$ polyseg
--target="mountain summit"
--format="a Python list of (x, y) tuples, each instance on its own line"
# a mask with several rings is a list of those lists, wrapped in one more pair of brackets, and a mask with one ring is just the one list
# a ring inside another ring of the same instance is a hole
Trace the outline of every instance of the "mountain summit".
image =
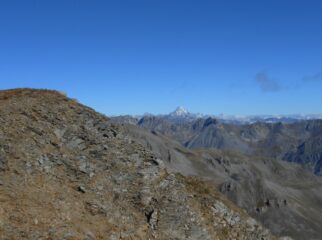
[(189, 111), (183, 107), (181, 106), (180, 106), (175, 109), (176, 110), (172, 112), (171, 111), (170, 116), (177, 117), (181, 117), (189, 115)]

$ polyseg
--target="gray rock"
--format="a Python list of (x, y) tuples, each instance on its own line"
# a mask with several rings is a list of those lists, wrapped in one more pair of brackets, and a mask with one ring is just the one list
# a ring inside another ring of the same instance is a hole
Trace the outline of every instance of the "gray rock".
[(78, 189), (79, 192), (86, 193), (86, 190), (84, 186), (79, 186)]
[(83, 150), (85, 147), (85, 145), (83, 140), (77, 137), (73, 137), (67, 144), (66, 146), (71, 149), (76, 149)]
[(0, 155), (0, 171), (5, 171), (8, 167), (8, 160), (4, 157), (6, 156)]
[(88, 231), (87, 230), (86, 235), (84, 240), (95, 240), (96, 238), (94, 234), (92, 232)]
[(55, 136), (60, 140), (62, 140), (64, 135), (66, 131), (66, 129), (60, 129), (56, 128), (54, 131)]

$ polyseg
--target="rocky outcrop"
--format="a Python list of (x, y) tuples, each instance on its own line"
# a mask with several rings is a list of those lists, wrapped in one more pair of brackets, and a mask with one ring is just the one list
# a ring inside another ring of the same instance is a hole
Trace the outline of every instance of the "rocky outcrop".
[(313, 137), (299, 144), (296, 148), (289, 151), (283, 156), (283, 159), (287, 161), (292, 162), (298, 163), (305, 167), (309, 169), (312, 169), (315, 174), (317, 175), (321, 175), (322, 163), (322, 135), (315, 137)]

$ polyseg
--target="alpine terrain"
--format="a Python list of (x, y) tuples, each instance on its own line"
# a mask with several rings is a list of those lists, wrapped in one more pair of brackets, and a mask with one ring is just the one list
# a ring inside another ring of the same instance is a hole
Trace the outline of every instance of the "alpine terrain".
[[(168, 158), (173, 158), (155, 151), (143, 141), (134, 137), (135, 131), (142, 131), (134, 126), (130, 127), (112, 123), (110, 119), (56, 91), (25, 89), (0, 91), (0, 235), (2, 239), (125, 239), (277, 239), (257, 221), (235, 205), (213, 187), (212, 183), (195, 176), (185, 176), (169, 166)], [(187, 163), (182, 162), (183, 168), (189, 168), (197, 153), (192, 153), (178, 146), (177, 152), (183, 151), (182, 155), (192, 156)], [(169, 143), (161, 137), (156, 139), (161, 145)], [(208, 161), (215, 161), (215, 155), (209, 154)], [(170, 151), (178, 145), (174, 144), (171, 148), (165, 147), (164, 151)], [(219, 167), (224, 167), (227, 163), (226, 156)]]
[(186, 114), (148, 115), (140, 118), (122, 117), (113, 118), (114, 122), (123, 123), (129, 134), (139, 141), (165, 161), (167, 168), (187, 176), (197, 176), (201, 178), (216, 190), (226, 195), (226, 197), (245, 210), (275, 234), (279, 236), (290, 236), (295, 239), (322, 239), (322, 180), (321, 176), (322, 150), (321, 140), (322, 132), (322, 120), (317, 119), (287, 122), (269, 123), (262, 121), (246, 124), (227, 122), (211, 117), (198, 117), (181, 110)]

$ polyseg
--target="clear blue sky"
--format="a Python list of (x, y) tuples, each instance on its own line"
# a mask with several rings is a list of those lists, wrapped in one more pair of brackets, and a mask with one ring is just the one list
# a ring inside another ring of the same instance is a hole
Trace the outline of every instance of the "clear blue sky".
[(182, 105), (193, 112), (239, 114), (322, 113), (322, 0), (301, 0), (232, 1), (180, 0), (124, 0), (106, 1), (82, 0), (29, 1), (1, 0), (0, 5), (0, 89), (23, 87), (47, 88), (65, 91), (71, 97), (76, 98), (83, 103), (109, 115), (142, 113), (146, 112), (163, 113), (171, 111), (178, 105)]

